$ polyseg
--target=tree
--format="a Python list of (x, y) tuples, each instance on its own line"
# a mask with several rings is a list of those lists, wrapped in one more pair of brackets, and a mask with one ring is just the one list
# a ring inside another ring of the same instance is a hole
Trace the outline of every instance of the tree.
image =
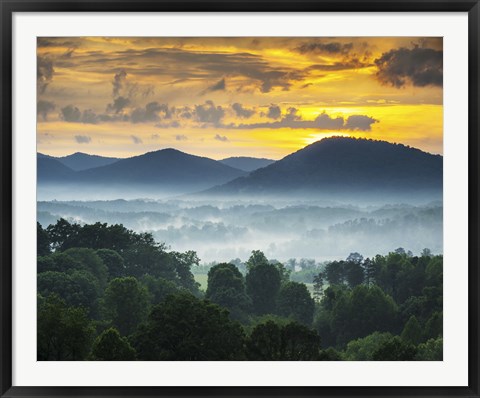
[(244, 334), (240, 325), (236, 322), (230, 320), (227, 311), (208, 301), (198, 299), (188, 293), (180, 293), (175, 295), (171, 295), (158, 305), (154, 306), (146, 323), (142, 325), (132, 338), (139, 360), (177, 360), (192, 361), (199, 360), (203, 361), (214, 360), (244, 360)]
[(65, 251), (64, 254), (67, 255), (73, 259), (79, 264), (81, 264), (81, 269), (85, 270), (89, 272), (96, 277), (99, 283), (101, 288), (103, 288), (106, 286), (108, 279), (108, 271), (106, 266), (101, 259), (96, 253), (95, 250), (88, 248), (72, 248)]
[(245, 285), (243, 276), (234, 264), (222, 263), (211, 267), (208, 273), (208, 285), (205, 297), (215, 303), (228, 309), (233, 318), (239, 320), (245, 320), (246, 314), (250, 306), (250, 301), (245, 291)]
[(354, 361), (369, 361), (373, 360), (373, 353), (379, 349), (383, 344), (389, 341), (393, 338), (392, 334), (388, 332), (380, 333), (382, 332), (375, 332), (365, 337), (350, 341), (347, 345), (344, 356), (345, 360)]
[(267, 322), (256, 326), (247, 340), (247, 355), (249, 360), (265, 360), (269, 361), (286, 360), (290, 361), (303, 360), (318, 360), (321, 351), (320, 338), (317, 333), (295, 322), (291, 322), (286, 325), (280, 325), (272, 321)]
[(125, 276), (125, 266), (123, 258), (116, 251), (109, 249), (99, 249), (95, 251), (107, 268), (108, 272), (109, 279), (112, 279)]
[(364, 274), (364, 270), (361, 262), (353, 261), (349, 261), (347, 260), (344, 264), (345, 278), (349, 286), (353, 288), (363, 283), (365, 278)]
[(314, 276), (313, 281), (314, 285), (313, 286), (313, 292), (314, 290), (313, 296), (315, 301), (319, 302), (323, 294), (324, 288), (324, 274), (321, 272)]
[(372, 359), (376, 361), (410, 361), (414, 360), (417, 353), (417, 348), (410, 344), (403, 342), (401, 338), (396, 336), (388, 341), (383, 343), (372, 355)]
[(133, 361), (136, 357), (135, 349), (131, 346), (127, 339), (119, 334), (118, 330), (114, 328), (109, 328), (101, 333), (94, 341), (91, 356), (93, 360), (102, 361)]
[(339, 361), (343, 360), (342, 354), (332, 347), (330, 347), (325, 350), (321, 350), (318, 360), (321, 361)]
[(61, 250), (65, 249), (65, 245), (68, 240), (78, 235), (78, 233), (81, 227), (77, 224), (72, 224), (62, 218), (60, 218), (55, 225), (49, 225), (46, 230), (50, 238), (50, 241), (54, 250)]
[(48, 271), (64, 272), (68, 272), (74, 270), (78, 270), (83, 268), (82, 264), (76, 259), (62, 252), (56, 252), (47, 256), (39, 257), (37, 259), (37, 273)]
[(289, 282), (281, 286), (277, 301), (277, 311), (282, 316), (289, 317), (300, 323), (310, 326), (312, 322), (315, 307), (315, 303), (310, 294), (305, 284), (296, 282)]
[(267, 263), (257, 263), (251, 266), (246, 276), (246, 287), (247, 293), (252, 300), (253, 310), (256, 314), (274, 313), (275, 311), (277, 297), (281, 283), (281, 277), (279, 271), (274, 265)]
[(158, 304), (162, 301), (169, 295), (176, 293), (183, 288), (179, 288), (174, 282), (167, 280), (163, 278), (156, 278), (150, 275), (146, 275), (141, 278), (141, 282), (148, 290), (150, 294), (151, 300), (152, 305)]
[(363, 264), (365, 280), (364, 280), (366, 285), (369, 286), (373, 285), (376, 281), (377, 268), (374, 262), (369, 258), (368, 258), (364, 260)]
[(174, 267), (178, 277), (180, 286), (184, 287), (197, 296), (199, 293), (199, 288), (200, 284), (196, 282), (193, 275), (191, 271), (191, 266), (198, 266), (200, 260), (197, 255), (196, 251), (187, 251), (183, 253), (175, 252), (169, 253), (173, 261)]
[(258, 250), (253, 250), (251, 255), (247, 262), (246, 261), (247, 270), (251, 270), (249, 269), (252, 268), (257, 265), (264, 264), (268, 263), (268, 260), (262, 251)]
[(350, 292), (347, 291), (335, 298), (335, 301), (332, 308), (332, 331), (337, 337), (337, 344), (342, 345), (348, 343), (350, 340), (366, 336), (376, 331), (394, 331), (396, 327), (397, 306), (391, 297), (387, 295), (377, 286), (368, 287), (364, 285), (359, 285)]
[(105, 291), (104, 300), (105, 314), (112, 322), (122, 335), (128, 335), (134, 331), (139, 324), (145, 320), (149, 310), (149, 297), (147, 289), (139, 284), (136, 278), (132, 277), (127, 277), (123, 278), (117, 278), (110, 281)]
[(345, 280), (345, 261), (333, 261), (326, 264), (324, 273), (326, 279), (330, 285), (336, 285), (343, 284)]
[(416, 317), (412, 315), (406, 323), (401, 335), (401, 339), (405, 342), (414, 345), (418, 345), (422, 340), (422, 329)]
[(94, 317), (98, 315), (97, 307), (100, 290), (97, 279), (91, 273), (81, 270), (75, 270), (69, 273), (50, 271), (42, 272), (37, 275), (37, 289), (38, 293), (45, 297), (49, 296), (50, 294), (55, 293), (64, 300), (68, 306), (82, 307), (89, 310), (90, 316)]
[(419, 361), (443, 361), (443, 339), (444, 338), (440, 337), (436, 339), (430, 339), (424, 343), (419, 345), (417, 353), (415, 359)]
[(85, 359), (90, 349), (94, 332), (94, 328), (91, 321), (89, 320), (85, 309), (76, 307), (70, 307), (57, 295), (53, 294), (45, 298), (39, 294), (38, 299), (37, 326), (37, 360), (43, 361), (48, 360), (56, 361), (69, 360), (75, 361)]
[(44, 230), (39, 222), (37, 220), (37, 256), (45, 256), (51, 253), (50, 243), (50, 239), (49, 235), (46, 230)]
[(443, 313), (441, 312), (435, 311), (427, 321), (425, 325), (424, 331), (424, 335), (425, 339), (436, 339), (443, 336)]

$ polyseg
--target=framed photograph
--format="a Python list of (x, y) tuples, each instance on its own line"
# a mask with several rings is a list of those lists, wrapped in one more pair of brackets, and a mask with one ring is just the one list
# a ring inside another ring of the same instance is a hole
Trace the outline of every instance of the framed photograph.
[(241, 2), (163, 1), (127, 2), (2, 1), (0, 179), (1, 397), (196, 396), (479, 396), (479, 140), (479, 1), (373, 2), (369, 1)]

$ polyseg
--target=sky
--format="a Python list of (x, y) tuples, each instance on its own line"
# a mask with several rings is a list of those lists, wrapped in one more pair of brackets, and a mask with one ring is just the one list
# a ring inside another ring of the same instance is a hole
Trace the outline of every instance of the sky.
[(367, 138), (405, 144), (436, 154), (443, 153), (443, 44), (441, 38), (395, 37), (263, 37), (217, 38), (64, 37), (60, 38), (37, 38), (37, 150), (56, 157), (78, 152), (123, 158), (166, 148), (174, 148), (191, 154), (218, 159), (234, 156), (249, 156), (279, 159), (325, 137), (346, 136)]

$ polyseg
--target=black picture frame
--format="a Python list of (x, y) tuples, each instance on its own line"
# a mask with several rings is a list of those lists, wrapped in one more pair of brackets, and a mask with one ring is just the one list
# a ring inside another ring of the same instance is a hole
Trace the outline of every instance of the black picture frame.
[[(479, 275), (480, 254), (479, 191), (480, 149), (478, 136), (480, 132), (479, 115), (479, 43), (480, 31), (479, 27), (480, 5), (478, 0), (402, 0), (392, 1), (370, 0), (303, 0), (296, 2), (284, 0), (253, 1), (249, 0), (224, 2), (207, 0), (172, 1), (144, 0), (139, 1), (121, 0), (76, 0), (70, 1), (0, 0), (1, 39), (0, 84), (1, 99), (0, 166), (0, 293), (1, 297), (0, 320), (0, 397), (7, 397), (152, 397), (156, 396), (163, 397), (305, 397), (309, 396), (336, 397), (387, 397), (413, 396), (430, 397), (445, 397), (449, 396), (480, 397), (479, 382), (479, 324), (480, 320), (479, 293), (480, 280)], [(177, 12), (181, 11), (200, 12), (317, 12), (468, 12), (468, 60), (469, 108), (468, 131), (469, 183), (468, 206), (469, 219), (468, 272), (469, 306), (468, 345), (468, 387), (154, 387), (32, 387), (12, 386), (12, 227), (12, 119), (12, 18), (14, 12), (88, 12), (141, 12), (150, 11)]]

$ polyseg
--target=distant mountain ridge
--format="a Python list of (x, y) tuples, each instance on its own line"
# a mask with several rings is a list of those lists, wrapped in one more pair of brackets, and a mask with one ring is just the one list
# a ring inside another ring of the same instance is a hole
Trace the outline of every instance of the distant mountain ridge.
[[(168, 148), (125, 159), (119, 159), (110, 164), (78, 171), (70, 170), (67, 174), (65, 165), (61, 164), (60, 160), (38, 156), (39, 172), (39, 181), (47, 181), (61, 184), (99, 186), (106, 189), (113, 186), (131, 189), (147, 188), (151, 191), (159, 190), (168, 190), (179, 193), (203, 189), (230, 181), (247, 173), (208, 158), (190, 155), (172, 148)], [(58, 171), (54, 170), (56, 164)], [(43, 166), (44, 162), (49, 164)]]
[(103, 166), (114, 163), (119, 160), (119, 158), (98, 156), (99, 155), (92, 155), (80, 152), (77, 152), (70, 155), (62, 157), (58, 157), (57, 160), (68, 167), (75, 171), (79, 171), (93, 168)]
[(265, 167), (275, 162), (274, 160), (264, 158), (246, 157), (231, 157), (220, 160), (220, 162), (227, 165), (244, 171), (249, 172)]
[(345, 137), (333, 137), (318, 141), (266, 167), (254, 171), (248, 175), (211, 189), (205, 192), (206, 194), (223, 195), (286, 194), (312, 192), (328, 194), (328, 195), (359, 192), (372, 194), (390, 192), (436, 192), (441, 194), (443, 177), (443, 156), (429, 154), (418, 149), (399, 144), (394, 144), (383, 141), (378, 141)]
[(73, 153), (73, 154), (61, 157), (56, 157), (49, 155), (44, 154), (39, 152), (37, 154), (37, 158), (42, 159), (53, 159), (59, 162), (74, 171), (79, 171), (111, 164), (121, 159), (118, 158), (108, 157), (92, 155), (80, 152)]
[[(62, 164), (60, 160), (38, 153), (38, 182), (56, 183), (60, 187), (68, 185), (74, 187), (91, 187), (100, 193), (111, 187), (116, 187), (119, 193), (136, 192), (141, 196), (142, 192), (153, 193), (164, 190), (174, 194), (199, 192), (201, 196), (209, 195), (234, 197), (243, 195), (250, 197), (257, 195), (288, 195), (307, 196), (312, 193), (316, 198), (323, 195), (324, 199), (335, 200), (340, 195), (368, 195), (381, 198), (386, 193), (393, 194), (392, 198), (411, 195), (435, 194), (431, 199), (441, 199), (443, 184), (443, 158), (408, 146), (380, 141), (342, 137), (332, 137), (318, 141), (279, 160), (250, 172), (241, 170), (212, 159), (188, 154), (172, 148), (164, 149), (125, 159), (119, 159), (107, 165), (76, 171)], [(248, 164), (252, 158), (245, 157)]]

